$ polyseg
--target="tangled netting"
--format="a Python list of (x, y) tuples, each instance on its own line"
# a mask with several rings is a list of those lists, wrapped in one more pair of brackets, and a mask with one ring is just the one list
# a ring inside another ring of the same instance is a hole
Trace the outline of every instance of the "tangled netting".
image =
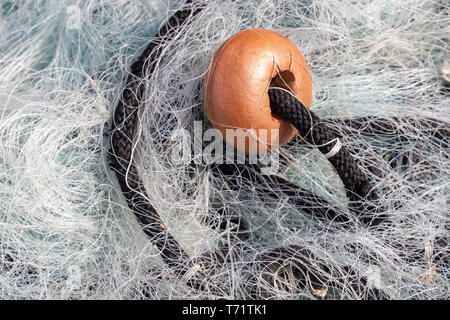
[[(216, 0), (200, 1), (202, 9), (168, 40), (155, 44), (161, 54), (145, 66), (134, 84), (141, 88), (133, 136), (128, 145), (135, 169), (127, 167), (124, 174), (138, 175), (142, 183), (142, 203), (149, 203), (183, 251), (183, 262), (190, 272), (180, 272), (150, 240), (128, 205), (115, 170), (111, 170), (111, 131), (122, 129), (112, 119), (133, 65), (165, 21), (176, 11), (188, 7), (183, 1), (55, 1), (7, 0), (0, 2), (0, 299), (64, 298), (79, 299), (261, 298), (282, 299), (449, 299), (449, 154), (448, 141), (450, 69), (449, 39), (450, 7), (446, 1), (407, 0), (379, 1)], [(189, 149), (189, 161), (176, 156), (186, 147), (186, 132), (195, 137), (194, 120), (202, 120), (200, 134), (210, 128), (202, 107), (202, 82), (215, 50), (229, 37), (245, 28), (270, 28), (289, 38), (302, 51), (310, 67), (314, 93), (311, 110), (338, 136), (378, 195), (376, 200), (367, 198), (363, 211), (372, 206), (382, 209), (384, 222), (374, 225), (364, 223), (353, 210), (341, 178), (320, 151), (299, 137), (270, 155), (279, 165), (275, 173), (263, 174), (255, 164), (209, 165), (201, 155), (209, 141)], [(201, 286), (192, 285), (192, 276), (202, 273)]]

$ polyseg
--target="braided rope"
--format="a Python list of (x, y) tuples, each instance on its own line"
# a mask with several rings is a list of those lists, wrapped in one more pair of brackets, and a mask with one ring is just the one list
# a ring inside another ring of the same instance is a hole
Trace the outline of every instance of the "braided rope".
[[(341, 287), (345, 290), (353, 291), (360, 299), (369, 300), (385, 300), (389, 298), (383, 290), (370, 286), (367, 278), (358, 274), (355, 270), (348, 266), (339, 269), (331, 268), (322, 260), (314, 255), (311, 251), (295, 245), (287, 247), (278, 248), (261, 254), (257, 266), (257, 275), (253, 275), (254, 279), (260, 277), (266, 284), (259, 284), (257, 280), (250, 280), (248, 290), (251, 297), (257, 299), (266, 298), (270, 298), (271, 294), (263, 289), (269, 285), (276, 287), (277, 282), (284, 286), (288, 286), (287, 290), (292, 291), (292, 284), (287, 283), (278, 276), (279, 272), (286, 268), (286, 263), (290, 263), (290, 271), (298, 286), (309, 287), (313, 294), (320, 299), (326, 299), (328, 292), (328, 287)], [(346, 278), (344, 283), (339, 279)], [(342, 297), (335, 297), (339, 299)]]
[(217, 176), (221, 176), (226, 181), (229, 188), (237, 191), (249, 185), (257, 187), (250, 190), (255, 192), (262, 197), (267, 196), (274, 198), (287, 198), (291, 204), (298, 208), (322, 221), (332, 221), (336, 223), (346, 223), (351, 220), (342, 212), (340, 212), (330, 203), (321, 197), (290, 182), (284, 178), (276, 175), (263, 175), (259, 174), (260, 168), (258, 165), (246, 164), (247, 165), (238, 164), (234, 165), (226, 164), (221, 164), (216, 166), (212, 167), (212, 173)]
[[(203, 276), (176, 240), (166, 228), (159, 214), (149, 201), (144, 187), (132, 158), (138, 112), (144, 93), (143, 78), (151, 76), (164, 49), (164, 43), (174, 38), (185, 23), (203, 8), (195, 6), (189, 0), (185, 3), (190, 5), (186, 9), (178, 10), (160, 29), (155, 37), (140, 56), (131, 66), (131, 73), (127, 76), (125, 87), (114, 112), (111, 134), (111, 167), (116, 172), (119, 184), (129, 206), (136, 216), (144, 231), (159, 250), (164, 261), (180, 276), (189, 277), (188, 284), (194, 288), (205, 290)], [(366, 178), (346, 149), (338, 144), (330, 143), (339, 141), (339, 136), (314, 114), (308, 110), (290, 94), (281, 90), (269, 90), (271, 105), (281, 115), (297, 127), (304, 139), (316, 146), (329, 159), (343, 181), (349, 198), (358, 212), (373, 211), (361, 207), (362, 200), (376, 200), (377, 197)], [(229, 185), (240, 186), (239, 179), (248, 179), (258, 186), (257, 191), (275, 198), (281, 196), (273, 192), (274, 185), (296, 205), (303, 210), (320, 218), (340, 222), (348, 222), (348, 217), (339, 213), (325, 200), (297, 186), (278, 176), (262, 177), (256, 174), (257, 167), (234, 165), (219, 165), (211, 168), (213, 173), (225, 176)], [(267, 267), (275, 274), (281, 265), (281, 261), (294, 258), (302, 262), (302, 266), (311, 269), (308, 259), (317, 260), (311, 253), (297, 247), (282, 248), (270, 255), (262, 254), (263, 262), (271, 261)], [(249, 237), (239, 218), (232, 221), (236, 226), (234, 232), (239, 234), (237, 238), (245, 242)], [(357, 287), (353, 286), (354, 291), (364, 292), (364, 279), (355, 276)], [(360, 216), (361, 220), (370, 225), (378, 222), (373, 217)], [(383, 292), (374, 292), (367, 298), (385, 298)], [(219, 228), (224, 230), (227, 217), (224, 212)], [(313, 274), (314, 283), (324, 283), (325, 279), (321, 279)], [(321, 264), (317, 267), (328, 273), (329, 269)], [(217, 261), (221, 261), (218, 253), (212, 253)], [(436, 131), (436, 137), (442, 135), (442, 131)], [(385, 131), (392, 129), (388, 127)]]
[[(193, 5), (187, 0), (188, 8), (176, 11), (160, 29), (155, 37), (140, 56), (131, 66), (131, 72), (127, 77), (125, 87), (114, 112), (110, 137), (111, 141), (111, 167), (116, 173), (120, 187), (126, 199), (129, 208), (133, 211), (141, 225), (143, 230), (149, 237), (151, 241), (158, 249), (164, 261), (176, 272), (181, 276), (185, 275), (195, 267), (186, 261), (190, 261), (189, 257), (165, 226), (163, 221), (156, 210), (148, 200), (146, 192), (135, 165), (132, 160), (133, 154), (132, 150), (139, 108), (144, 94), (143, 77), (151, 76), (155, 69), (156, 63), (162, 52), (164, 43), (174, 38), (181, 27), (192, 17), (201, 11), (202, 7)], [(193, 284), (198, 287), (202, 285)]]
[(305, 107), (303, 103), (297, 99), (295, 95), (284, 89), (280, 88), (271, 88), (268, 93), (271, 107), (276, 113), (296, 127), (301, 137), (308, 143), (318, 148), (321, 153), (327, 156), (329, 161), (335, 169), (342, 181), (346, 190), (347, 197), (350, 201), (350, 206), (354, 212), (358, 214), (361, 221), (368, 225), (376, 225), (384, 221), (386, 217), (379, 214), (380, 210), (375, 203), (378, 197), (365, 175), (359, 167), (356, 161), (345, 147), (341, 146), (339, 150), (335, 150), (335, 142), (339, 140), (339, 136), (332, 131), (317, 115)]

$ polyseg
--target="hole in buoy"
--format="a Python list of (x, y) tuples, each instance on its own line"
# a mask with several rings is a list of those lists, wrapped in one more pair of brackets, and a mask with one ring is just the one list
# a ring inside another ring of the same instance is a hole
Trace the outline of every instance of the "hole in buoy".
[(295, 95), (296, 93), (295, 78), (294, 74), (290, 71), (289, 70), (285, 70), (285, 71), (278, 72), (276, 76), (271, 80), (270, 87), (279, 87), (287, 90), (293, 92)]
[[(272, 78), (269, 88), (276, 87), (282, 88), (287, 90), (295, 94), (296, 94), (297, 90), (295, 83), (295, 78), (294, 74), (290, 71), (288, 70), (284, 70), (286, 71), (281, 71), (277, 72), (276, 76)], [(273, 117), (277, 119), (281, 119), (281, 118), (272, 107), (271, 109), (271, 113)]]

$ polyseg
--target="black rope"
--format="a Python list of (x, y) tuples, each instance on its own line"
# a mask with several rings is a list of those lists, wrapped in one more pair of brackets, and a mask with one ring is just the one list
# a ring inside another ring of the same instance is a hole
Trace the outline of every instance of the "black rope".
[(331, 221), (344, 224), (350, 221), (349, 217), (325, 199), (309, 191), (302, 188), (280, 176), (276, 175), (261, 175), (259, 166), (252, 164), (222, 164), (211, 167), (211, 171), (214, 176), (221, 176), (231, 190), (239, 191), (243, 189), (247, 191), (257, 192), (255, 193), (262, 197), (267, 196), (278, 199), (282, 199), (287, 198), (289, 202), (297, 208), (324, 222)]
[[(288, 121), (299, 130), (299, 134), (304, 141), (316, 147), (325, 155), (329, 153), (336, 144), (342, 132), (346, 134), (356, 133), (369, 136), (373, 135), (380, 136), (402, 136), (410, 130), (414, 130), (418, 133), (429, 136), (445, 147), (449, 145), (450, 139), (450, 124), (434, 119), (416, 119), (409, 117), (394, 117), (390, 118), (368, 117), (363, 117), (352, 119), (329, 119), (323, 120), (310, 110), (290, 92), (282, 88), (271, 87), (268, 92), (271, 107), (274, 112)], [(350, 207), (358, 216), (361, 221), (370, 227), (387, 222), (387, 216), (383, 213), (384, 209), (377, 205), (378, 196), (371, 186), (367, 178), (358, 166), (356, 161), (345, 147), (341, 146), (338, 152), (334, 154), (328, 159), (340, 177), (346, 189), (347, 196), (350, 201)]]
[[(116, 173), (120, 187), (130, 208), (134, 212), (144, 231), (159, 250), (163, 259), (176, 274), (183, 276), (194, 266), (193, 262), (176, 240), (165, 227), (163, 221), (154, 206), (148, 201), (148, 197), (132, 158), (132, 147), (134, 141), (139, 108), (144, 95), (144, 84), (143, 79), (151, 76), (155, 69), (164, 47), (164, 43), (173, 39), (186, 22), (203, 9), (200, 5), (195, 5), (188, 0), (186, 8), (175, 12), (160, 29), (155, 37), (140, 56), (131, 66), (131, 73), (127, 76), (124, 89), (114, 112), (111, 133), (111, 167)], [(222, 175), (233, 189), (243, 185), (239, 179), (249, 179), (258, 193), (272, 197), (288, 196), (291, 202), (306, 212), (319, 218), (340, 222), (347, 222), (348, 218), (325, 200), (306, 190), (302, 189), (278, 176), (262, 176), (256, 173), (257, 168), (250, 165), (218, 165), (210, 168), (214, 175)], [(322, 153), (327, 154), (333, 147), (332, 141), (339, 137), (327, 125), (290, 95), (280, 90), (270, 90), (269, 95), (272, 107), (283, 117), (295, 125), (304, 139), (319, 148)], [(375, 212), (376, 208), (363, 207), (368, 201), (373, 203), (377, 198), (368, 181), (354, 160), (345, 148), (341, 148), (339, 152), (331, 157), (330, 161), (336, 169), (344, 183), (348, 196), (357, 212)], [(310, 265), (308, 259), (317, 260), (312, 254), (297, 246), (277, 248), (272, 254), (261, 254), (260, 266), (266, 271), (281, 267), (281, 262), (294, 257), (302, 262), (302, 267)], [(236, 226), (233, 232), (237, 234), (241, 242), (248, 240), (247, 230), (241, 225), (240, 216), (236, 219), (230, 218), (226, 212), (216, 212), (221, 220), (217, 227), (222, 230), (226, 228), (225, 222), (233, 222)], [(332, 279), (326, 276), (322, 279), (319, 273), (330, 274), (330, 269), (323, 263), (317, 266), (318, 270), (312, 280), (315, 284)], [(204, 276), (200, 271), (187, 282), (194, 288), (204, 290)], [(349, 272), (354, 275), (355, 285), (350, 284), (355, 291), (360, 293), (364, 292), (366, 285), (364, 278), (358, 277), (350, 267)], [(378, 223), (384, 219), (380, 215), (375, 216), (360, 215), (361, 220), (370, 225)], [(386, 298), (382, 292), (369, 291), (372, 298)], [(217, 262), (224, 262), (217, 253), (212, 253)], [(280, 194), (273, 192), (275, 185)], [(437, 131), (438, 138), (441, 131)]]
[[(165, 226), (163, 221), (157, 211), (149, 201), (146, 192), (135, 165), (132, 160), (132, 149), (140, 103), (143, 99), (144, 91), (143, 78), (151, 76), (155, 69), (156, 63), (162, 52), (164, 43), (173, 39), (179, 30), (188, 20), (201, 11), (202, 7), (193, 5), (191, 1), (186, 1), (186, 8), (175, 12), (159, 30), (157, 35), (150, 43), (138, 59), (131, 66), (131, 72), (127, 77), (125, 87), (114, 112), (110, 137), (111, 141), (111, 167), (116, 173), (120, 187), (129, 207), (133, 211), (141, 225), (143, 230), (149, 237), (151, 241), (159, 250), (162, 258), (178, 275), (185, 275), (188, 270), (193, 267), (192, 263), (189, 257)], [(194, 283), (193, 287), (201, 287), (200, 283)]]
[[(268, 93), (271, 107), (276, 113), (296, 127), (301, 137), (308, 143), (317, 147), (320, 152), (325, 155), (330, 153), (338, 142), (339, 136), (332, 131), (317, 115), (303, 105), (293, 94), (282, 88), (271, 88)], [(378, 213), (382, 211), (376, 206), (375, 201), (378, 200), (378, 196), (370, 184), (366, 176), (358, 166), (356, 161), (345, 147), (341, 146), (337, 152), (328, 158), (329, 162), (333, 165), (344, 185), (348, 199), (350, 200), (350, 207), (359, 215), (359, 219), (365, 224), (370, 226), (378, 224), (386, 220), (386, 216)]]
[[(325, 299), (331, 295), (328, 288), (340, 288), (343, 292), (352, 290), (358, 299), (371, 300), (385, 300), (389, 298), (384, 291), (370, 285), (367, 277), (359, 275), (354, 269), (348, 266), (338, 268), (330, 267), (321, 259), (314, 255), (311, 251), (296, 245), (293, 245), (274, 249), (260, 254), (252, 271), (247, 289), (249, 296), (255, 299), (268, 298), (272, 297), (273, 293), (265, 289), (274, 286), (274, 283), (278, 283), (280, 288), (284, 286), (286, 291), (293, 292), (292, 284), (289, 278), (293, 276), (296, 282), (296, 286), (304, 289), (308, 288), (314, 295), (320, 299)], [(342, 292), (337, 296), (329, 298), (333, 299), (342, 299)], [(286, 279), (280, 274), (287, 271)]]

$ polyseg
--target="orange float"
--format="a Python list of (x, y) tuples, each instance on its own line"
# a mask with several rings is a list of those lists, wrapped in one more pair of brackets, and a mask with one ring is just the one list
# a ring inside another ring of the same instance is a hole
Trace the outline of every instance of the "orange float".
[(292, 125), (272, 112), (269, 101), (268, 92), (269, 86), (276, 86), (284, 88), (292, 92), (305, 106), (310, 107), (312, 92), (312, 87), (309, 69), (303, 56), (292, 42), (280, 34), (270, 30), (262, 29), (248, 29), (235, 34), (219, 47), (214, 56), (204, 80), (203, 97), (206, 113), (213, 127), (221, 132), (226, 142), (243, 152), (250, 154), (264, 153), (286, 143), (294, 137), (297, 131)]

